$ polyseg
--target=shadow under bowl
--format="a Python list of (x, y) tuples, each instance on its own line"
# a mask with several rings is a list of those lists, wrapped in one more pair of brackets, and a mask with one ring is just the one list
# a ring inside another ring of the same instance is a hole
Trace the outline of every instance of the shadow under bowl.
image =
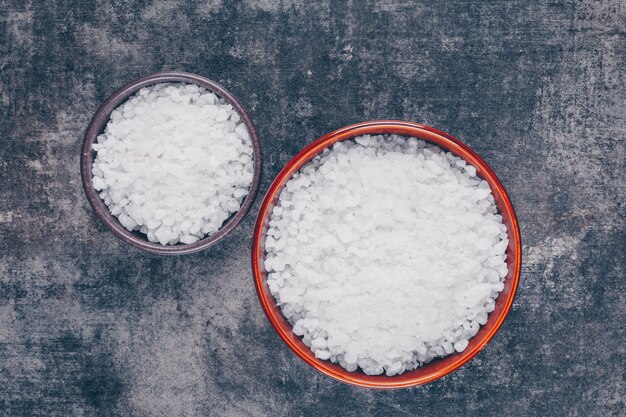
[[(502, 324), (511, 307), (519, 281), (521, 266), (521, 239), (517, 219), (511, 202), (504, 188), (490, 167), (478, 155), (462, 142), (447, 134), (430, 127), (410, 122), (381, 120), (361, 123), (345, 127), (324, 136), (312, 143), (295, 156), (282, 170), (272, 184), (263, 201), (256, 222), (252, 252), (252, 265), (256, 289), (263, 308), (274, 329), (294, 353), (311, 366), (326, 375), (345, 383), (359, 386), (383, 389), (393, 389), (421, 385), (435, 380), (449, 374), (466, 363), (479, 353), (493, 337)], [(504, 281), (504, 287), (496, 301), (495, 308), (489, 315), (487, 322), (470, 341), (465, 351), (436, 359), (418, 368), (399, 375), (389, 377), (384, 375), (370, 376), (359, 370), (351, 373), (337, 364), (316, 358), (314, 354), (292, 330), (291, 326), (281, 312), (267, 285), (267, 272), (264, 268), (265, 251), (264, 244), (272, 210), (288, 180), (300, 169), (325, 149), (331, 147), (334, 143), (367, 134), (395, 134), (417, 138), (436, 145), (456, 155), (475, 167), (478, 175), (489, 184), (499, 212), (507, 229), (509, 242), (506, 253), (507, 257), (508, 273)]]
[[(105, 101), (92, 118), (87, 128), (84, 138), (81, 151), (81, 176), (84, 190), (90, 205), (97, 216), (113, 234), (125, 242), (144, 251), (156, 254), (169, 255), (187, 254), (199, 251), (214, 245), (235, 229), (250, 209), (256, 196), (261, 178), (261, 148), (256, 129), (251, 119), (239, 101), (229, 92), (225, 88), (211, 80), (195, 74), (180, 72), (163, 72), (139, 78), (125, 85), (116, 91)], [(217, 232), (191, 244), (162, 245), (148, 241), (147, 236), (137, 231), (128, 231), (110, 211), (93, 186), (93, 175), (92, 168), (97, 153), (91, 148), (99, 135), (103, 133), (113, 111), (130, 97), (142, 88), (161, 83), (181, 83), (194, 84), (207, 89), (223, 99), (236, 110), (247, 129), (253, 149), (253, 178), (247, 195), (244, 199), (239, 210), (228, 219)]]

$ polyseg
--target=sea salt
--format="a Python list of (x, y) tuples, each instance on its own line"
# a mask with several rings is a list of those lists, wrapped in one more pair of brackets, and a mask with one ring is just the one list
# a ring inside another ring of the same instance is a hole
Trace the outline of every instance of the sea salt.
[(149, 241), (167, 245), (179, 243), (190, 244), (216, 232), (232, 214), (238, 211), (250, 187), (253, 176), (253, 150), (247, 129), (232, 106), (213, 93), (195, 85), (183, 83), (163, 83), (143, 88), (113, 111), (103, 134), (99, 135), (93, 149), (97, 152), (93, 167), (93, 185), (112, 213), (126, 229), (146, 234)]
[(507, 272), (506, 258), (507, 234), (488, 184), (476, 175), (476, 169), (448, 152), (420, 140), (392, 135), (375, 135), (337, 143), (301, 169), (287, 182), (272, 213), (265, 243), (267, 283), (283, 314), (317, 358), (334, 362), (351, 371), (360, 369), (367, 374), (397, 375), (440, 357), (463, 351), (493, 310)]

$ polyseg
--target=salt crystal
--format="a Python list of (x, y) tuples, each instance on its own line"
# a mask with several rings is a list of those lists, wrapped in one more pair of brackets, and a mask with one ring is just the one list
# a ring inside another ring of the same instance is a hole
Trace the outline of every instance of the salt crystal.
[(326, 360), (330, 358), (331, 354), (329, 351), (323, 350), (316, 350), (315, 352), (315, 356), (320, 359), (325, 360)]
[(464, 339), (462, 339), (454, 343), (454, 348), (457, 352), (461, 352), (465, 350), (468, 345), (468, 340)]

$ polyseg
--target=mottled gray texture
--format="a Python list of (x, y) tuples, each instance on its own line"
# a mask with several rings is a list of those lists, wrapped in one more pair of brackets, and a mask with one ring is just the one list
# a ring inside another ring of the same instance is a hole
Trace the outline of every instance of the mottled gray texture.
[[(459, 1), (441, 2), (292, 0), (204, 1), (48, 1), (0, 0), (0, 412), (2, 416), (267, 416), (506, 415), (593, 416), (626, 415), (626, 290), (624, 274), (624, 147), (626, 132), (626, 4), (622, 1)], [(510, 315), (498, 335), (478, 357), (456, 373), (423, 387), (387, 392), (349, 387), (316, 373), (283, 345), (263, 314), (254, 292), (249, 258), (254, 216), (262, 195), (281, 167), (301, 148), (319, 136), (347, 124), (374, 118), (396, 118), (424, 122), (463, 139), (488, 161), (507, 187), (520, 219), (525, 256), (520, 288)], [(82, 192), (79, 174), (79, 150), (84, 129), (98, 106), (115, 89), (133, 78), (163, 70), (186, 70), (221, 82), (242, 100), (256, 122), (264, 148), (264, 177), (255, 208), (233, 235), (206, 252), (176, 258), (147, 255), (121, 243), (96, 220)]]

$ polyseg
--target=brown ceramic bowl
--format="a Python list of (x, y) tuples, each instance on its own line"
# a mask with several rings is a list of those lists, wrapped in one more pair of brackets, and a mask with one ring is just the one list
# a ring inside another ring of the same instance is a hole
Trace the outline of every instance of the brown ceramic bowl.
[[(123, 241), (142, 250), (157, 254), (171, 255), (193, 253), (209, 247), (215, 244), (236, 228), (250, 209), (257, 193), (261, 175), (261, 148), (256, 129), (251, 119), (238, 100), (222, 86), (208, 79), (198, 75), (180, 72), (163, 72), (139, 78), (127, 84), (116, 91), (108, 98), (96, 112), (87, 128), (83, 142), (81, 154), (81, 174), (84, 190), (90, 205), (99, 219), (119, 238)], [(109, 120), (111, 112), (143, 87), (166, 82), (177, 82), (193, 84), (203, 87), (217, 95), (233, 106), (247, 128), (253, 147), (253, 177), (248, 194), (243, 201), (239, 211), (233, 214), (222, 226), (217, 232), (192, 244), (163, 245), (156, 243), (149, 242), (145, 234), (136, 231), (131, 232), (124, 228), (115, 216), (113, 216), (93, 186), (92, 180), (93, 176), (92, 167), (96, 154), (92, 147), (97, 138), (104, 130)]]
[[(322, 137), (308, 146), (293, 158), (277, 176), (266, 195), (259, 211), (253, 240), (252, 263), (256, 289), (263, 308), (273, 327), (286, 344), (304, 361), (319, 371), (342, 382), (360, 386), (387, 389), (407, 387), (424, 384), (442, 377), (454, 371), (477, 355), (493, 337), (502, 324), (512, 304), (518, 284), (521, 267), (521, 242), (518, 224), (512, 204), (504, 188), (490, 167), (478, 155), (462, 142), (447, 134), (430, 127), (403, 121), (383, 121), (361, 123), (343, 128)], [(477, 334), (469, 340), (469, 344), (463, 352), (436, 359), (414, 370), (390, 377), (383, 375), (373, 376), (367, 375), (359, 370), (351, 372), (332, 362), (316, 358), (314, 354), (292, 330), (291, 326), (281, 312), (267, 285), (267, 273), (263, 266), (266, 253), (264, 247), (271, 212), (277, 201), (283, 188), (292, 175), (325, 149), (340, 141), (368, 134), (397, 134), (420, 139), (435, 144), (456, 155), (475, 167), (478, 175), (489, 184), (497, 206), (507, 230), (509, 241), (507, 252), (508, 273), (504, 281), (504, 287), (496, 301), (495, 309), (489, 314), (487, 323), (481, 327)]]

